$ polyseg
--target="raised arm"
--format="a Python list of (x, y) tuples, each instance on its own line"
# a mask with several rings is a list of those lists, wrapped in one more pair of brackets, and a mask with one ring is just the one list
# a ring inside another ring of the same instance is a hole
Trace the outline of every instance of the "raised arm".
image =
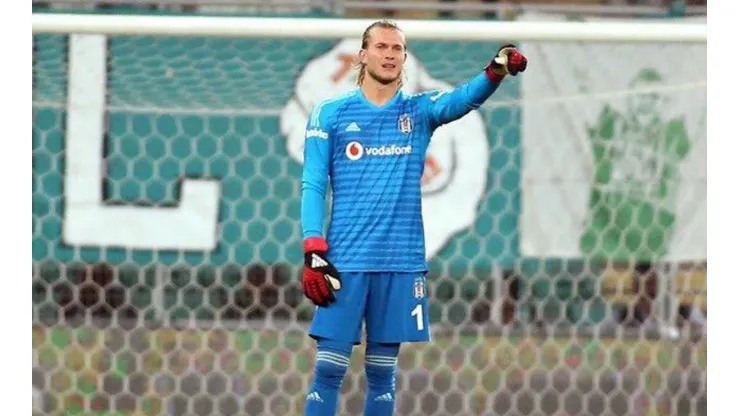
[(514, 75), (526, 69), (527, 59), (512, 45), (505, 45), (499, 49), (497, 54), (483, 71), (466, 83), (448, 91), (433, 92), (429, 96), (428, 113), (433, 126), (437, 127), (456, 120), (464, 116), (471, 111), (478, 108), (495, 92), (503, 78), (508, 74)]
[(304, 239), (311, 237), (323, 237), (324, 210), (326, 193), (328, 182), (331, 153), (331, 136), (330, 113), (320, 103), (312, 112), (306, 127), (304, 149), (304, 163), (302, 177), (302, 196), (301, 213), (302, 235)]
[(471, 111), (478, 108), (493, 94), (500, 84), (500, 82), (503, 77), (489, 76), (487, 72), (483, 72), (475, 77), (470, 81), (451, 90), (434, 92), (429, 95), (429, 99), (428, 110), (432, 123), (435, 127), (449, 123), (463, 117)]

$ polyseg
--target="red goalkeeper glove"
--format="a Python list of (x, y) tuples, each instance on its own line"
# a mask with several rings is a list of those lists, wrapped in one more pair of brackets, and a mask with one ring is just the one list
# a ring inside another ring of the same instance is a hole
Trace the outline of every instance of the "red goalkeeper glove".
[(502, 78), (506, 75), (511, 75), (515, 76), (520, 72), (524, 72), (527, 67), (527, 59), (513, 44), (508, 44), (501, 47), (486, 69), (496, 75), (496, 78)]
[(312, 237), (304, 240), (304, 264), (302, 284), (302, 288), (305, 296), (318, 306), (327, 306), (335, 300), (334, 292), (341, 289), (341, 279), (339, 273), (333, 264), (327, 259), (326, 254), (328, 250), (328, 245), (324, 238), (320, 237)]

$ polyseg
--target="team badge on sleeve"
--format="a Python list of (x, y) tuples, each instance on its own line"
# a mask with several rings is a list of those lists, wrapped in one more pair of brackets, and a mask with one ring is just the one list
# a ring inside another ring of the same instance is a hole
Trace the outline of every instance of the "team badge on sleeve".
[(413, 124), (411, 118), (408, 114), (404, 114), (399, 117), (398, 122), (398, 127), (401, 132), (405, 134), (409, 134), (412, 130), (413, 128)]
[(415, 298), (420, 299), (425, 297), (426, 293), (426, 289), (425, 284), (424, 277), (418, 277), (415, 279), (414, 286), (414, 294)]

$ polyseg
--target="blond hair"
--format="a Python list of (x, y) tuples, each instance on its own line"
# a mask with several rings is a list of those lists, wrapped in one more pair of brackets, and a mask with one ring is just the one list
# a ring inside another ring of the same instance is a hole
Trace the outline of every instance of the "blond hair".
[[(402, 32), (399, 26), (394, 21), (385, 19), (383, 20), (375, 21), (364, 30), (362, 37), (361, 50), (367, 50), (368, 46), (371, 30), (377, 27), (388, 29), (393, 29)], [(356, 66), (359, 71), (357, 81), (357, 85), (361, 86), (365, 77), (366, 65), (358, 60)], [(399, 87), (403, 85), (403, 79), (405, 75), (404, 69), (402, 68), (398, 81)], [(407, 47), (404, 44), (404, 49)]]

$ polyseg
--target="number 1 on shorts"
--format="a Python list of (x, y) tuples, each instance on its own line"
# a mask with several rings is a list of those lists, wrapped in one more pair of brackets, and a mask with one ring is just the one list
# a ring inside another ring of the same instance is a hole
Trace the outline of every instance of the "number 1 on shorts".
[(412, 310), (411, 315), (416, 317), (417, 330), (421, 331), (422, 330), (424, 329), (424, 323), (422, 309), (422, 304), (417, 304), (417, 306)]

